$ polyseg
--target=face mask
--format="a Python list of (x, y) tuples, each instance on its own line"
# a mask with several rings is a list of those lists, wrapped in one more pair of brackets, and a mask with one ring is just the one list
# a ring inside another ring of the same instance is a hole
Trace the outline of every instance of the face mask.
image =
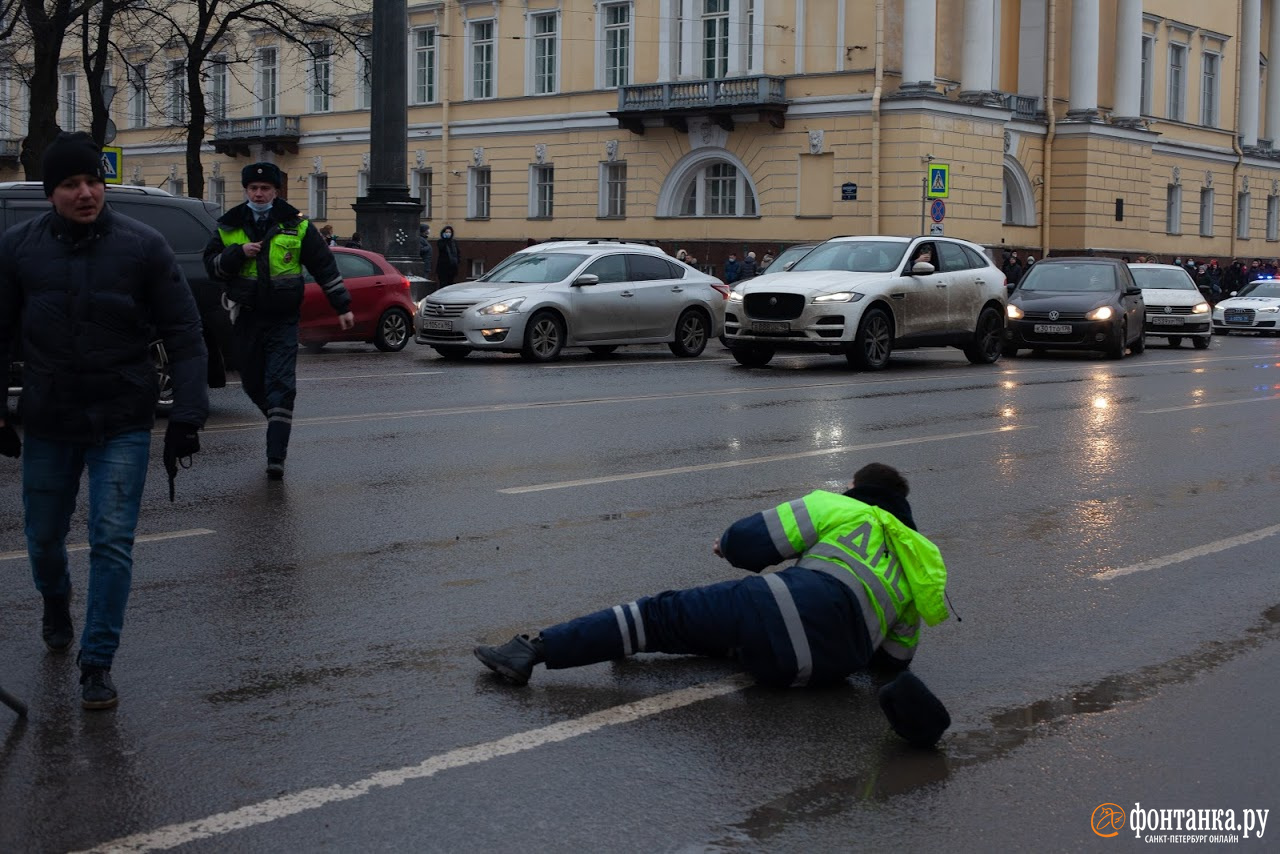
[(261, 204), (248, 201), (247, 203), (249, 207), (254, 213), (261, 214), (269, 212), (273, 206), (273, 202), (261, 203)]
[(450, 239), (453, 237), (453, 233), (450, 231), (446, 231), (442, 233), (442, 237), (446, 239)]

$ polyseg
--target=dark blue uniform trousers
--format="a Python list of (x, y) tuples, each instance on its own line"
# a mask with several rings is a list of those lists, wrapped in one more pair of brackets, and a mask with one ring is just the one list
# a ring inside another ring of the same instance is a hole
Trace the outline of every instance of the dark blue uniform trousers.
[(284, 459), (287, 455), (296, 390), (296, 366), (298, 347), (298, 317), (281, 319), (262, 317), (249, 310), (242, 310), (234, 325), (235, 355), (244, 391), (268, 419), (267, 440), (267, 457)]
[(775, 595), (763, 577), (754, 576), (686, 590), (667, 591), (597, 612), (542, 630), (547, 668), (560, 669), (613, 660), (639, 652), (652, 652), (723, 657), (733, 653), (760, 684), (775, 687), (792, 686), (806, 669), (810, 674), (803, 684), (817, 685), (840, 679), (866, 666), (870, 654), (868, 637), (857, 602), (838, 581), (821, 572), (793, 567), (774, 574), (785, 582), (803, 626), (803, 650), (798, 654)]

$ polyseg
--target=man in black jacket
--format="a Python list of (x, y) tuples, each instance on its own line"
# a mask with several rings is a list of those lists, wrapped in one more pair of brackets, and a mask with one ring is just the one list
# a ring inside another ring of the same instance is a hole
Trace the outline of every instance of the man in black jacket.
[(226, 299), (232, 307), (235, 354), (244, 391), (267, 418), (267, 476), (273, 480), (283, 479), (296, 392), (296, 366), (300, 313), (304, 292), (303, 266), (312, 274), (338, 316), (343, 331), (354, 327), (350, 298), (330, 248), (317, 229), (293, 207), (277, 196), (284, 178), (273, 163), (261, 162), (248, 165), (241, 172), (247, 201), (227, 211), (202, 255), (211, 279), (222, 282)]
[(20, 336), (24, 360), (22, 401), (25, 451), (12, 424), (0, 419), (0, 453), (22, 459), (25, 530), (34, 583), (44, 600), (42, 638), (52, 652), (66, 652), (72, 644), (71, 585), (65, 543), (83, 472), (88, 470), (90, 565), (86, 617), (79, 654), (83, 706), (92, 710), (114, 707), (119, 697), (109, 674), (119, 642), (130, 587), (134, 536), (143, 492), (159, 388), (149, 344), (158, 337), (164, 344), (174, 385), (174, 403), (165, 438), (165, 463), (196, 453), (208, 408), (206, 382), (207, 353), (195, 300), (170, 248), (158, 231), (106, 207), (100, 150), (87, 133), (60, 133), (43, 155), (43, 184), (54, 210), (8, 229), (0, 241), (0, 376), (6, 376), (12, 338)]

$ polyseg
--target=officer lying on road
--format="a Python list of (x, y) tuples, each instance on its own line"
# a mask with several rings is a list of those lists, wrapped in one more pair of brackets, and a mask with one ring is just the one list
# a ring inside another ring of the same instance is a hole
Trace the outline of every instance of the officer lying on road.
[[(844, 495), (821, 490), (735, 522), (722, 534), (713, 551), (733, 565), (756, 573), (793, 556), (800, 560), (779, 571), (686, 590), (667, 591), (553, 626), (534, 636), (519, 635), (501, 646), (479, 646), (473, 651), (481, 662), (513, 684), (525, 685), (539, 662), (554, 670), (607, 661), (642, 652), (737, 657), (758, 683), (771, 687), (828, 685), (871, 666), (897, 672), (906, 670), (918, 643), (921, 619), (933, 626), (948, 618), (945, 601), (946, 569), (937, 546), (916, 531), (905, 478), (888, 464), (872, 463), (860, 469)], [(931, 747), (951, 722), (944, 707), (915, 676), (905, 672), (881, 691), (880, 702), (896, 731), (914, 743)]]

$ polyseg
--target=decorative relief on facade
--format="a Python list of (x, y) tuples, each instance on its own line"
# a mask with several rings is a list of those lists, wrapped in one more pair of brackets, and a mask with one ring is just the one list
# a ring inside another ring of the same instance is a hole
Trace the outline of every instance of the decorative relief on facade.
[(1003, 135), (1003, 147), (1004, 153), (1008, 154), (1010, 152), (1012, 145), (1012, 136), (1010, 132), (1006, 130)]
[(131, 183), (141, 186), (143, 183), (142, 171), (141, 166), (135, 165), (132, 172), (132, 178)]
[(318, 155), (313, 158), (313, 174), (323, 174), (323, 163), (322, 156)]
[(415, 163), (418, 169), (425, 168), (426, 160), (426, 152), (422, 149), (415, 150)]
[(212, 165), (211, 172), (213, 178), (219, 178), (221, 175), (221, 166), (220, 162), (215, 161)]
[(1204, 185), (1207, 188), (1211, 188), (1213, 185), (1214, 176), (1212, 171), (1207, 170), (1205, 174)]
[(724, 148), (728, 140), (728, 131), (718, 126), (704, 118), (688, 120), (688, 136), (691, 148), (696, 149), (704, 147), (713, 147)]
[(169, 171), (169, 180), (177, 180), (178, 176), (178, 164), (170, 164)]
[(1179, 166), (1174, 166), (1172, 172), (1172, 184), (1176, 186), (1181, 184), (1181, 170)]
[(371, 157), (370, 153), (367, 152), (362, 154), (362, 158), (361, 161), (362, 165), (361, 170), (368, 171), (370, 167)]
[(613, 162), (617, 160), (619, 142), (615, 139), (605, 141), (605, 157), (608, 162)]
[(808, 131), (808, 141), (810, 154), (817, 155), (822, 153), (824, 144), (824, 130), (818, 129)]
[(534, 158), (536, 163), (540, 165), (546, 162), (547, 149), (545, 143), (535, 144)]
[(484, 162), (485, 152), (483, 147), (475, 147), (472, 152), (473, 160), (473, 164), (478, 167), (483, 165)]
[(1242, 179), (1242, 191), (1248, 194), (1250, 187), (1249, 176), (1245, 175)]

